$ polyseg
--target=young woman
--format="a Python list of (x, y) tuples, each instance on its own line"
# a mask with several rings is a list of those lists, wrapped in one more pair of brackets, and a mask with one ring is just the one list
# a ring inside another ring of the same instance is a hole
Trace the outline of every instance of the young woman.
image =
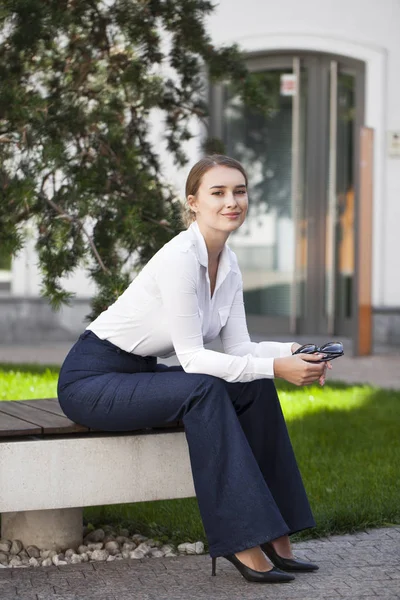
[[(318, 380), (323, 386), (327, 364), (318, 362), (321, 355), (292, 354), (298, 347), (297, 343), (250, 342), (245, 318), (242, 277), (235, 255), (226, 244), (230, 233), (241, 226), (248, 210), (247, 175), (239, 162), (225, 156), (215, 155), (202, 159), (190, 170), (186, 186), (186, 208), (192, 222), (188, 229), (171, 240), (151, 259), (116, 302), (94, 320), (71, 349), (61, 368), (58, 385), (59, 400), (65, 414), (74, 421), (90, 427), (110, 431), (127, 431), (179, 420), (183, 421), (188, 444), (195, 489), (215, 574), (215, 558), (221, 556), (232, 562), (247, 580), (266, 583), (291, 581), (295, 577), (286, 571), (308, 571), (318, 569), (316, 565), (300, 562), (293, 557), (288, 535), (315, 525), (289, 438), (273, 381), (276, 376), (301, 386)], [(165, 357), (174, 353), (178, 356), (181, 367), (158, 366), (156, 357)], [(208, 350), (203, 346), (220, 335), (224, 353)]]

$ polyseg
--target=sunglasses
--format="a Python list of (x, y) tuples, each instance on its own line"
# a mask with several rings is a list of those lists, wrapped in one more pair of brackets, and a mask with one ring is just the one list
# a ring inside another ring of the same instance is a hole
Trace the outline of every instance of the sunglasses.
[(322, 353), (326, 355), (320, 362), (330, 361), (334, 359), (344, 355), (343, 344), (340, 342), (329, 342), (319, 347), (314, 344), (306, 344), (297, 349), (293, 354), (305, 353), (306, 354)]

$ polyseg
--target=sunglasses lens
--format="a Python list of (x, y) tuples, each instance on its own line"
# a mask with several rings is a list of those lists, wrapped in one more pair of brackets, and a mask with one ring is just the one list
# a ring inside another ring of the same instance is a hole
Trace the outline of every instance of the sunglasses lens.
[(303, 346), (297, 350), (302, 353), (311, 353), (309, 354), (316, 352), (318, 349), (316, 345), (314, 344), (307, 344)]
[(342, 343), (338, 342), (329, 342), (321, 346), (320, 350), (321, 352), (342, 353), (343, 351), (343, 347)]

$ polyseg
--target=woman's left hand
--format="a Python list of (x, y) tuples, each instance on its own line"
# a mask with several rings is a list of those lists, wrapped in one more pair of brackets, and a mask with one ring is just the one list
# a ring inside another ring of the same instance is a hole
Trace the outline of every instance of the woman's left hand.
[[(330, 361), (325, 362), (325, 368), (324, 373), (319, 379), (319, 383), (322, 387), (325, 383), (326, 377), (326, 370), (328, 369), (332, 370), (332, 366)], [(302, 345), (294, 342), (291, 347), (291, 350), (292, 354)]]
[(324, 374), (319, 378), (319, 382), (322, 387), (325, 383), (326, 377), (326, 372), (327, 368), (330, 369), (332, 369), (332, 366), (330, 361), (328, 361), (325, 363), (325, 367)]

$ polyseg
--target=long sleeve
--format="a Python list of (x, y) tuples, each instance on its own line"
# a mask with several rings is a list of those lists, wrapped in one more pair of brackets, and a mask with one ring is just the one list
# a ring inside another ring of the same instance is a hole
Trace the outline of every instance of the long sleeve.
[[(168, 265), (158, 270), (157, 277), (157, 282), (162, 301), (167, 317), (174, 350), (185, 372), (208, 374), (221, 378), (229, 382), (246, 382), (263, 378), (273, 378), (273, 356), (277, 356), (272, 348), (263, 357), (264, 345), (259, 356), (254, 351), (254, 346), (244, 334), (243, 326), (238, 318), (239, 306), (239, 300), (235, 301), (235, 313), (229, 317), (227, 326), (224, 331), (228, 338), (234, 339), (233, 330), (237, 320), (241, 330), (236, 335), (234, 344), (228, 344), (229, 352), (223, 353), (213, 351), (204, 348), (199, 311), (199, 301), (197, 293), (197, 280), (198, 270), (195, 256), (189, 252), (177, 249), (168, 255)], [(236, 349), (241, 349), (241, 355), (236, 355)]]
[[(244, 306), (242, 285), (240, 285), (236, 292), (233, 303), (229, 311), (229, 315), (225, 325), (221, 331), (221, 338), (224, 352), (229, 355), (242, 356), (250, 354), (255, 357), (260, 358), (275, 358), (289, 356), (292, 354), (291, 349), (293, 342), (288, 343), (272, 342), (252, 342), (248, 332)], [(272, 378), (274, 377), (273, 364), (271, 364), (271, 368), (266, 376)]]

